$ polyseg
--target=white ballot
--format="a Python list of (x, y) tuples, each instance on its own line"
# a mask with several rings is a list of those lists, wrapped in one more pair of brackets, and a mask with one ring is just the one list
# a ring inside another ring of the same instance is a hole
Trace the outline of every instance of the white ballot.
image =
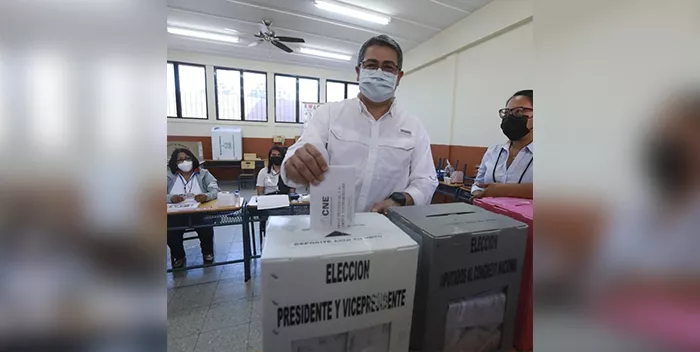
[(326, 229), (333, 230), (346, 228), (353, 225), (355, 209), (355, 168), (352, 166), (330, 166), (324, 176), (324, 180), (316, 186), (310, 185), (310, 223), (311, 229), (317, 230)]

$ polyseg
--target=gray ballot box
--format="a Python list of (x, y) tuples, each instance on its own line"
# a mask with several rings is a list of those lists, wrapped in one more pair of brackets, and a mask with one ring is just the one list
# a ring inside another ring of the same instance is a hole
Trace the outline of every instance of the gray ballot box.
[(410, 342), (411, 350), (428, 352), (443, 351), (512, 351), (513, 336), (528, 228), (526, 224), (502, 215), (463, 203), (452, 203), (421, 206), (395, 207), (389, 209), (388, 218), (415, 240), (420, 245), (414, 306)]

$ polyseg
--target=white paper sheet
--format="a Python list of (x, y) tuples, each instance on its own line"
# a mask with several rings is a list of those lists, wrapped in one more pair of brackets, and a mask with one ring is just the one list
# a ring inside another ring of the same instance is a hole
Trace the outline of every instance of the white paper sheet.
[(167, 212), (169, 213), (182, 211), (196, 209), (199, 205), (200, 203), (192, 200), (192, 201), (187, 200), (180, 203), (171, 204), (167, 204)]
[(289, 199), (288, 195), (283, 194), (279, 195), (275, 195), (257, 196), (257, 206), (258, 210), (273, 209), (286, 207), (290, 206)]

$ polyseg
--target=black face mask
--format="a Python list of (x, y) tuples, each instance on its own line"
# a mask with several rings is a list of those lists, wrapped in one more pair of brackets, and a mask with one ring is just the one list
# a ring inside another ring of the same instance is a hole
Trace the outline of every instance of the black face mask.
[(278, 166), (282, 164), (283, 158), (280, 156), (273, 156), (271, 157), (270, 158), (270, 162), (274, 165), (278, 165)]
[(504, 134), (509, 140), (514, 141), (520, 140), (530, 132), (527, 126), (527, 117), (518, 117), (511, 115), (502, 118), (501, 127)]
[(681, 146), (671, 141), (660, 140), (650, 144), (650, 147), (647, 156), (647, 167), (652, 179), (661, 190), (669, 192), (680, 191), (687, 185), (688, 171), (689, 173), (686, 157), (686, 150)]

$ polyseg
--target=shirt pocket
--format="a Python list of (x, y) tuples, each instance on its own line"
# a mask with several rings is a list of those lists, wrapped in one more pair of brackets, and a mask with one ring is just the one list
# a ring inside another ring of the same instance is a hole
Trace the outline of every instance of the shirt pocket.
[(379, 158), (378, 162), (380, 163), (379, 169), (382, 176), (396, 176), (395, 173), (406, 174), (409, 172), (411, 159), (415, 146), (414, 140), (410, 138), (382, 138), (379, 143)]
[(367, 157), (369, 146), (366, 141), (368, 138), (362, 138), (359, 134), (354, 131), (350, 130), (337, 129), (331, 128), (329, 141), (327, 149), (329, 154), (330, 161), (329, 164), (334, 165), (353, 165), (357, 167), (362, 167), (363, 163)]

